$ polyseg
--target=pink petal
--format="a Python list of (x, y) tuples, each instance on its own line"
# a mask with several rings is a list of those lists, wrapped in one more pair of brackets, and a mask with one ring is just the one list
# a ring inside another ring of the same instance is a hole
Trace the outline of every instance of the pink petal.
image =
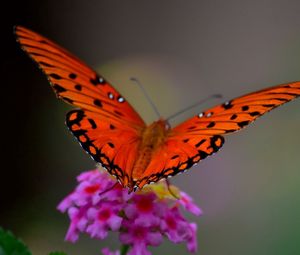
[(146, 243), (149, 245), (153, 246), (157, 246), (161, 244), (162, 240), (163, 240), (162, 235), (160, 232), (151, 232), (150, 234), (149, 232), (146, 238)]
[(102, 251), (103, 255), (120, 255), (120, 251), (117, 251), (119, 250), (112, 252), (114, 251), (110, 251), (108, 248), (104, 248), (100, 251)]
[(146, 246), (142, 243), (141, 244), (135, 245), (133, 247), (128, 253), (128, 255), (151, 255), (151, 252), (147, 250)]
[(192, 234), (191, 236), (187, 241), (187, 245), (188, 251), (195, 253), (197, 250), (197, 225), (195, 223), (191, 223), (190, 225), (192, 232), (191, 230)]
[(191, 197), (186, 193), (181, 191), (180, 193), (181, 197), (178, 201), (186, 210), (197, 216), (202, 215), (203, 212), (202, 211), (193, 201)]
[(73, 205), (73, 202), (71, 196), (74, 193), (71, 193), (71, 194), (66, 197), (66, 198), (61, 201), (57, 207), (58, 210), (63, 213), (64, 212), (72, 205)]
[(108, 219), (107, 223), (110, 227), (112, 231), (116, 231), (120, 229), (122, 221), (123, 221), (123, 218), (120, 217), (116, 215), (112, 215), (114, 216), (111, 216), (109, 220)]

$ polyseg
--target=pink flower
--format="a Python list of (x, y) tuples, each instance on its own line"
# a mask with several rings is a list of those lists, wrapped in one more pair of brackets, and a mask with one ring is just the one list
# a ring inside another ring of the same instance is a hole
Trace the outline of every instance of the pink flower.
[(106, 202), (108, 203), (105, 203), (101, 204), (99, 208), (92, 207), (88, 209), (87, 215), (90, 222), (86, 230), (86, 232), (91, 235), (90, 236), (94, 238), (95, 237), (100, 239), (104, 239), (107, 235), (109, 230), (116, 231), (118, 231), (120, 227), (122, 222), (122, 218), (118, 216), (118, 214), (120, 210), (120, 205), (115, 205), (117, 204)]
[(158, 231), (156, 229), (147, 227), (142, 225), (139, 225), (127, 220), (124, 220), (123, 224), (126, 229), (126, 231), (121, 233), (120, 236), (120, 241), (125, 244), (132, 246), (132, 251), (128, 254), (136, 255), (141, 254), (151, 254), (147, 251), (146, 247), (150, 245), (153, 246), (158, 246), (162, 241), (162, 234)]
[(71, 223), (66, 236), (66, 240), (73, 242), (76, 242), (78, 238), (79, 234), (79, 232), (83, 230), (87, 224), (88, 221), (86, 217), (86, 213), (87, 207), (75, 208), (77, 207), (70, 207), (68, 211), (68, 214), (71, 221)]
[(164, 204), (156, 202), (157, 198), (157, 196), (153, 193), (146, 193), (142, 194), (136, 194), (132, 199), (132, 203), (128, 204), (124, 209), (126, 216), (130, 219), (135, 223), (146, 227), (149, 226), (155, 226), (159, 225), (161, 215), (164, 210)]
[(111, 251), (107, 248), (103, 248), (102, 251), (103, 255), (120, 255), (120, 251), (111, 252), (113, 251)]
[(180, 200), (179, 198), (178, 203), (184, 207), (184, 209), (185, 209), (195, 215), (198, 216), (202, 214), (202, 210), (195, 204), (193, 203), (193, 199), (186, 193), (182, 191), (180, 193)]
[(186, 242), (187, 242), (188, 251), (195, 252), (196, 250), (197, 245), (195, 244), (196, 240), (195, 235), (196, 237), (196, 225), (192, 223), (189, 223), (181, 214), (178, 208), (179, 207), (174, 207), (167, 211), (166, 213), (163, 221), (161, 227), (169, 239), (171, 241), (175, 243)]
[[(84, 172), (77, 177), (78, 185), (73, 192), (66, 197), (58, 206), (58, 210), (62, 212), (67, 211), (71, 222), (66, 237), (66, 241), (77, 242), (80, 233), (88, 234), (91, 238), (105, 239), (110, 231), (119, 233), (119, 239), (122, 244), (130, 248), (126, 254), (131, 255), (150, 255), (149, 246), (156, 246), (160, 245), (164, 236), (174, 243), (186, 242), (188, 251), (196, 253), (197, 247), (197, 240), (196, 235), (197, 227), (195, 223), (188, 222), (179, 210), (180, 207), (196, 215), (201, 215), (201, 209), (194, 204), (191, 197), (172, 186), (168, 187), (162, 182), (149, 186), (140, 191), (134, 193), (128, 194), (128, 190), (120, 186), (108, 173), (98, 170)], [(120, 255), (120, 251), (111, 252), (108, 248), (102, 249), (103, 255)], [(177, 199), (169, 193), (170, 188), (179, 199)]]

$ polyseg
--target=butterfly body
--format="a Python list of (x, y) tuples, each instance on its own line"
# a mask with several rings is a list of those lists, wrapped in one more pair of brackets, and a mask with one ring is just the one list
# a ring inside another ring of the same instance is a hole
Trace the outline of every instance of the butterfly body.
[(151, 161), (153, 156), (157, 150), (163, 146), (165, 142), (167, 136), (170, 131), (169, 125), (162, 119), (161, 119), (144, 128), (141, 135), (141, 141), (138, 150), (138, 156), (136, 161), (133, 167), (131, 177), (133, 182), (137, 182), (141, 177), (147, 167)]
[(109, 82), (77, 58), (64, 49), (48, 39), (24, 27), (18, 26), (14, 29), (18, 40), (22, 47), (39, 66), (47, 76), (50, 83), (57, 97), (70, 104), (79, 108), (69, 112), (66, 117), (66, 123), (69, 129), (86, 152), (97, 162), (107, 169), (109, 173), (117, 178), (122, 185), (131, 191), (137, 188), (141, 189), (145, 185), (183, 172), (207, 157), (217, 152), (224, 144), (224, 136), (239, 130), (245, 127), (267, 112), (300, 96), (300, 82), (292, 82), (272, 87), (244, 95), (208, 109), (172, 128), (168, 125), (167, 121), (160, 119), (148, 126), (131, 105), (117, 91)]

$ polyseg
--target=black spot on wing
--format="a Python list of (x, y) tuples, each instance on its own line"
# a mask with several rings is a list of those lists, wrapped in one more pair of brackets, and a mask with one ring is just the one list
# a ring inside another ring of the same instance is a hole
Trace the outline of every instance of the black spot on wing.
[(241, 128), (242, 128), (249, 124), (251, 122), (249, 121), (240, 121), (242, 122), (238, 122), (237, 125)]
[(88, 118), (88, 120), (91, 125), (92, 129), (96, 129), (97, 127), (97, 126), (94, 120), (90, 118)]
[(245, 105), (246, 106), (242, 106), (242, 111), (246, 111), (249, 110), (249, 106)]
[(54, 67), (54, 66), (48, 63), (41, 61), (38, 62), (38, 63), (43, 66), (46, 67)]
[(227, 110), (232, 108), (233, 106), (231, 101), (227, 101), (229, 102), (225, 102), (222, 106), (223, 108)]
[(110, 142), (106, 143), (110, 146), (108, 147), (114, 148), (115, 147), (113, 143)]
[(57, 94), (58, 93), (66, 92), (67, 90), (63, 87), (58, 84), (54, 84), (53, 87)]
[(258, 111), (253, 111), (255, 112), (250, 112), (249, 115), (253, 117), (261, 115), (260, 114), (260, 112)]
[(48, 75), (50, 76), (50, 77), (54, 79), (59, 80), (63, 78), (59, 75), (55, 73), (52, 73)]
[(203, 144), (206, 140), (207, 139), (203, 139), (196, 144), (195, 145), (196, 149), (197, 148)]
[(81, 91), (82, 90), (82, 86), (78, 84), (77, 84), (74, 86), (76, 90)]
[(120, 116), (124, 116), (125, 115), (121, 112), (116, 110), (114, 110), (115, 113)]
[(206, 157), (210, 155), (204, 151), (200, 150), (198, 150), (198, 155), (199, 155), (201, 160), (206, 158)]
[(238, 116), (235, 114), (233, 114), (230, 118), (230, 120), (233, 120), (237, 118)]
[(235, 132), (237, 130), (235, 129), (228, 129), (224, 132), (227, 133)]
[(207, 126), (207, 128), (211, 128), (215, 126), (216, 123), (214, 122), (210, 122)]
[(276, 106), (275, 104), (264, 104), (261, 106), (268, 108), (272, 107), (272, 108)]
[(65, 97), (61, 97), (63, 100), (71, 104), (73, 104), (74, 101), (72, 99)]
[(93, 101), (94, 105), (101, 107), (102, 107), (102, 104), (100, 100), (98, 99), (94, 99), (94, 103)]
[(76, 79), (77, 77), (78, 76), (74, 73), (70, 73), (69, 76), (70, 79)]

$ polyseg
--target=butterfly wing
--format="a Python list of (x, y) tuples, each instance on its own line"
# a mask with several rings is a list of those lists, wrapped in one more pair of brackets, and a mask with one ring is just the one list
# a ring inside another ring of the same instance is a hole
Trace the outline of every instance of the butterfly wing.
[(86, 110), (98, 113), (103, 116), (115, 119), (120, 119), (131, 125), (144, 126), (144, 122), (134, 109), (130, 105), (103, 77), (99, 75), (80, 60), (56, 44), (42, 36), (30, 30), (20, 26), (16, 26), (15, 31), (18, 40), (22, 47), (39, 66), (47, 76), (52, 87), (58, 97), (68, 103)]
[(175, 127), (173, 132), (178, 133), (186, 132), (194, 135), (202, 134), (210, 134), (217, 135), (225, 134), (240, 130), (255, 120), (259, 117), (277, 107), (294, 99), (300, 95), (300, 82), (294, 82), (292, 83), (284, 84), (265, 89), (239, 97), (207, 110)]
[(269, 88), (245, 95), (219, 105), (205, 111), (195, 116), (180, 124), (170, 131), (163, 146), (154, 154), (151, 162), (144, 173), (138, 186), (141, 187), (147, 183), (178, 174), (189, 168), (197, 162), (218, 151), (224, 143), (224, 138), (222, 135), (242, 129), (267, 112), (300, 96), (300, 82), (294, 82)]
[(72, 111), (67, 116), (66, 123), (71, 131), (85, 150), (98, 162), (104, 165), (111, 173), (116, 175), (122, 181), (130, 173), (132, 165), (137, 154), (137, 150), (140, 140), (140, 132), (145, 127), (145, 123), (138, 114), (118, 91), (111, 86), (108, 81), (99, 75), (80, 60), (58, 45), (46, 38), (30, 30), (20, 26), (16, 26), (15, 31), (18, 40), (22, 47), (39, 66), (46, 75), (57, 97), (70, 104), (81, 109)]
[(109, 173), (114, 176), (126, 187), (131, 182), (131, 171), (137, 159), (138, 151), (141, 138), (137, 131), (128, 126), (125, 125), (116, 120), (107, 118), (103, 118), (97, 113), (89, 111), (85, 111), (80, 109), (76, 109), (71, 111), (67, 114), (66, 123), (71, 131), (85, 151), (89, 153), (94, 160), (102, 164), (103, 167), (108, 170)]

